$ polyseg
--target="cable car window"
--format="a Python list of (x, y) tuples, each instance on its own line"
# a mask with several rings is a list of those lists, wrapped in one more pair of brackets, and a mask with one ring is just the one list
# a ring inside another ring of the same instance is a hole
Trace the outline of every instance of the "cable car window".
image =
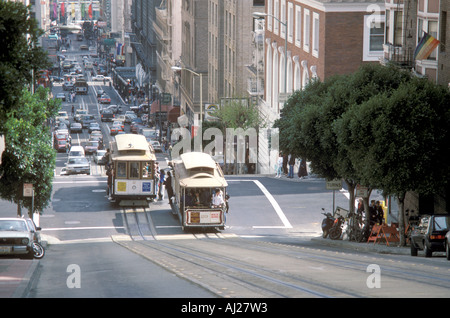
[(151, 162), (143, 162), (142, 165), (142, 178), (145, 179), (151, 179), (152, 177), (152, 169), (153, 163)]
[(117, 178), (125, 178), (127, 177), (126, 170), (126, 162), (118, 162), (117, 165)]
[(129, 165), (129, 169), (130, 169), (129, 173), (130, 179), (139, 179), (139, 169), (140, 163), (138, 162), (130, 162)]

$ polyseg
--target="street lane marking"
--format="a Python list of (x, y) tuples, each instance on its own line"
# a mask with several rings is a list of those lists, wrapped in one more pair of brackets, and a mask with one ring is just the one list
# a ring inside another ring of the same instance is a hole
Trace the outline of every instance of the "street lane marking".
[(43, 231), (53, 231), (70, 230), (85, 230), (102, 229), (100, 230), (109, 229), (124, 229), (124, 227), (122, 226), (104, 226), (102, 227), (73, 227), (55, 228), (44, 228), (40, 230)]
[(227, 182), (238, 181), (249, 181), (254, 182), (263, 193), (269, 201), (274, 209), (278, 216), (281, 220), (284, 226), (253, 226), (253, 228), (292, 228), (292, 226), (279, 205), (273, 196), (261, 182), (257, 180), (227, 180)]

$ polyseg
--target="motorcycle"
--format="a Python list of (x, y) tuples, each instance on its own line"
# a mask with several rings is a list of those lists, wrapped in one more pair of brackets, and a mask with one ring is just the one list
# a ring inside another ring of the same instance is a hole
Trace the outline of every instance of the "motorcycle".
[[(322, 237), (325, 238), (327, 237), (329, 233), (329, 229), (333, 226), (334, 220), (333, 216), (329, 213), (322, 212), (323, 215), (325, 215), (325, 217), (322, 222), (322, 229), (323, 233)], [(322, 208), (323, 211), (326, 211), (324, 210), (326, 209)]]
[(33, 257), (37, 259), (39, 259), (43, 258), (45, 254), (45, 250), (44, 248), (39, 242), (35, 241), (33, 242), (32, 243), (33, 253)]
[(341, 237), (342, 233), (342, 226), (345, 220), (343, 216), (338, 216), (338, 217), (334, 219), (334, 222), (332, 226), (329, 230), (329, 235), (330, 239), (335, 240), (339, 239)]

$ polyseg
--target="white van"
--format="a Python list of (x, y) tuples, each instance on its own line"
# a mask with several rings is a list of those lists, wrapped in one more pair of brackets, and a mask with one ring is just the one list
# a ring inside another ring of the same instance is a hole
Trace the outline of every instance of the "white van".
[(83, 147), (81, 146), (72, 146), (70, 149), (69, 153), (69, 157), (85, 157), (85, 152)]

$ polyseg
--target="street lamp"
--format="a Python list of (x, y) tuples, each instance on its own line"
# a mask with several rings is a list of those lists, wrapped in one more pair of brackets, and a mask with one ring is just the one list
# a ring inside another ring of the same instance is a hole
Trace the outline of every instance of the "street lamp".
[(278, 21), (278, 22), (284, 26), (285, 30), (285, 44), (284, 49), (285, 53), (285, 74), (284, 89), (284, 93), (287, 93), (287, 31), (288, 33), (287, 26), (287, 22), (282, 22), (281, 20), (274, 16), (270, 14), (263, 12), (254, 12), (253, 15), (256, 18), (260, 18), (271, 17)]
[(203, 99), (202, 101), (203, 96), (202, 89), (202, 74), (200, 73), (198, 73), (190, 69), (177, 66), (173, 66), (170, 68), (174, 71), (179, 71), (186, 70), (197, 76), (199, 76), (200, 82), (200, 121), (204, 120), (203, 119), (203, 113), (202, 109), (203, 105)]

